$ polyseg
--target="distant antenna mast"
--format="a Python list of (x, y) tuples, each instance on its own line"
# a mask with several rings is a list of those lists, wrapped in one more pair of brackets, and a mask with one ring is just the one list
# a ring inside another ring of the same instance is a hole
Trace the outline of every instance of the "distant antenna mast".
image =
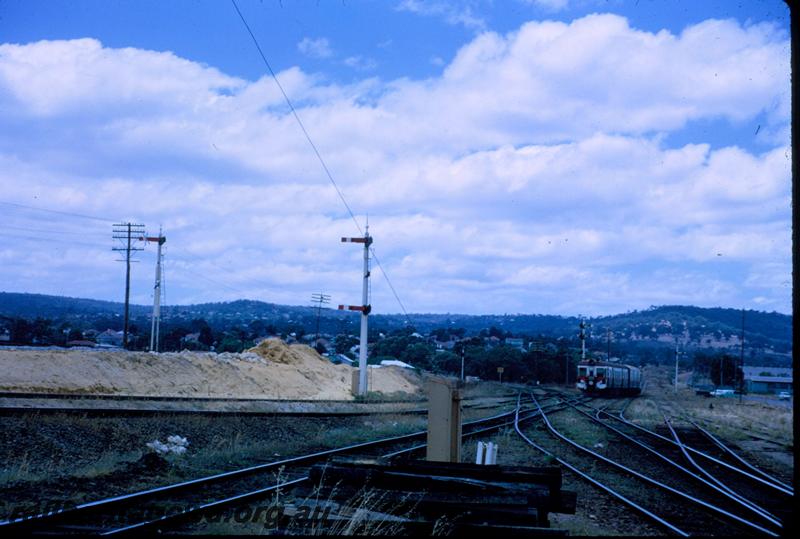
[(369, 262), (369, 250), (373, 240), (369, 235), (369, 227), (367, 223), (364, 237), (350, 238), (341, 238), (342, 242), (360, 243), (364, 245), (363, 279), (362, 292), (362, 305), (358, 306), (351, 306), (339, 305), (339, 310), (361, 311), (361, 328), (359, 350), (359, 377), (358, 394), (365, 397), (367, 393), (367, 358), (368, 336), (368, 316), (371, 310), (371, 306), (369, 303), (369, 279), (370, 275)]
[(154, 353), (158, 353), (159, 340), (160, 320), (161, 281), (162, 261), (162, 246), (167, 239), (163, 235), (160, 227), (158, 237), (140, 237), (139, 241), (152, 242), (157, 243), (157, 255), (155, 279), (154, 292), (154, 302), (151, 328), (150, 351)]
[(112, 226), (113, 238), (122, 241), (124, 246), (112, 248), (113, 251), (125, 251), (126, 255), (125, 259), (120, 261), (126, 262), (126, 278), (125, 293), (124, 316), (123, 349), (128, 349), (129, 317), (130, 272), (131, 256), (131, 252), (144, 250), (141, 248), (132, 246), (132, 241), (134, 234), (138, 236), (144, 233), (144, 224), (135, 224), (129, 223), (116, 224)]
[(312, 302), (317, 304), (316, 331), (315, 349), (319, 346), (320, 332), (320, 318), (322, 306), (330, 302), (330, 295), (322, 293), (313, 293), (311, 299)]

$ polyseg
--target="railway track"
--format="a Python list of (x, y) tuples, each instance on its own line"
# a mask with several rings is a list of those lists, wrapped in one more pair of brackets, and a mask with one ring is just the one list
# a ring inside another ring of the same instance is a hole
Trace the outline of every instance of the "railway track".
[[(308, 480), (306, 473), (310, 465), (336, 455), (367, 456), (389, 459), (413, 453), (426, 446), (418, 441), (426, 437), (426, 430), (405, 435), (370, 441), (275, 461), (197, 479), (99, 500), (44, 514), (30, 515), (0, 522), (0, 530), (28, 533), (77, 533), (112, 534), (168, 528), (193, 519), (208, 512), (265, 499), (276, 492), (283, 491)], [(464, 437), (478, 436), (513, 425), (517, 409), (464, 423)], [(554, 410), (564, 405), (553, 403), (542, 409)], [(530, 412), (522, 420), (534, 417), (540, 412)]]
[[(598, 409), (594, 415), (582, 410), (577, 411), (617, 435), (619, 439), (657, 459), (661, 464), (670, 467), (664, 473), (678, 473), (686, 482), (684, 488), (696, 492), (695, 495), (711, 501), (721, 508), (726, 508), (729, 513), (741, 516), (745, 515), (769, 529), (781, 530), (783, 519), (777, 517), (764, 509), (764, 503), (748, 496), (742, 496), (730, 489), (715, 477), (708, 474), (702, 469), (698, 468), (692, 460), (687, 461), (685, 454), (681, 455), (671, 451), (669, 446), (644, 442), (629, 430), (605, 423), (598, 418), (604, 411)], [(771, 505), (779, 504), (781, 500), (769, 499)], [(681, 453), (687, 452), (685, 446)]]
[[(687, 534), (758, 535), (777, 536), (780, 531), (779, 525), (764, 521), (759, 515), (749, 515), (729, 499), (695, 478), (691, 486), (686, 480), (676, 480), (674, 467), (679, 465), (652, 448), (644, 450), (643, 445), (638, 447), (641, 451), (637, 454), (627, 449), (612, 451), (587, 447), (564, 435), (543, 413), (542, 417), (548, 433), (556, 440), (541, 440), (537, 449), (563, 455), (565, 451), (569, 453), (569, 465), (603, 484), (596, 485), (672, 533), (680, 535)], [(587, 420), (603, 424), (589, 413), (576, 410), (576, 403), (569, 403), (570, 407)], [(605, 405), (606, 409), (612, 406), (627, 407), (627, 402)], [(518, 431), (530, 444), (531, 439)], [(654, 488), (642, 489), (642, 483)], [(591, 474), (580, 469), (593, 469)], [(565, 421), (575, 419), (562, 416)], [(638, 484), (631, 482), (631, 477), (635, 478)], [(602, 424), (594, 428), (603, 429)], [(632, 440), (625, 440), (630, 445)]]
[[(724, 469), (726, 473), (743, 476), (754, 482), (783, 495), (788, 496), (793, 496), (794, 492), (792, 487), (763, 478), (750, 472), (737, 464), (732, 464), (723, 459), (718, 458), (710, 454), (690, 446), (684, 445), (685, 450), (693, 457), (698, 457), (704, 462), (711, 463)], [(680, 444), (674, 440), (657, 431), (648, 429), (629, 420), (625, 417), (623, 412), (617, 415), (603, 413), (608, 417), (626, 426), (634, 429), (640, 433), (646, 434), (652, 443), (661, 444), (665, 444), (664, 447), (671, 447), (680, 451)]]
[[(0, 393), (0, 415), (16, 415), (28, 413), (47, 414), (76, 414), (91, 417), (145, 417), (163, 415), (174, 415), (220, 417), (240, 415), (255, 416), (353, 417), (373, 415), (419, 415), (427, 413), (426, 400), (405, 400), (333, 401), (254, 399), (172, 398), (156, 397), (145, 399), (129, 396), (99, 396), (71, 398), (60, 394), (53, 394), (37, 397), (4, 397)], [(514, 405), (516, 397), (476, 396), (464, 400), (463, 408), (467, 410), (482, 410)]]

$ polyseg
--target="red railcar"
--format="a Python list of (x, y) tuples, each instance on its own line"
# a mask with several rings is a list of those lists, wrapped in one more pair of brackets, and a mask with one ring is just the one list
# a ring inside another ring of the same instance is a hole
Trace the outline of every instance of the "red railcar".
[(589, 360), (579, 362), (576, 387), (587, 394), (615, 396), (635, 396), (640, 394), (643, 382), (641, 370), (633, 366)]

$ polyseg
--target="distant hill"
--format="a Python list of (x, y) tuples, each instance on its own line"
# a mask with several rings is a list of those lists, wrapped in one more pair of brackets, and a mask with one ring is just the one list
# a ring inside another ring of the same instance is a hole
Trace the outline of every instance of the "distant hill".
[[(644, 310), (587, 319), (590, 339), (597, 343), (609, 338), (616, 343), (661, 343), (665, 345), (738, 350), (742, 325), (742, 310), (685, 306), (659, 306)], [(371, 315), (371, 328), (386, 332), (411, 324), (422, 334), (437, 328), (464, 328), (468, 336), (493, 327), (507, 334), (573, 339), (577, 336), (579, 319), (575, 317), (527, 314), (499, 315), (412, 314), (407, 318), (402, 315)], [(282, 327), (292, 326), (301, 327), (310, 332), (316, 328), (316, 310), (310, 306), (289, 306), (249, 300), (162, 307), (162, 319), (174, 323), (204, 318), (211, 325), (226, 328), (250, 324), (257, 321)], [(47, 319), (71, 322), (96, 318), (118, 318), (123, 312), (123, 303), (88, 299), (34, 294), (0, 292), (0, 325), (3, 318)], [(745, 343), (749, 349), (761, 349), (783, 355), (790, 354), (792, 349), (792, 315), (746, 310), (745, 315)], [(331, 334), (356, 330), (358, 315), (325, 308), (320, 316), (320, 330)], [(151, 306), (131, 305), (131, 318), (147, 319)]]

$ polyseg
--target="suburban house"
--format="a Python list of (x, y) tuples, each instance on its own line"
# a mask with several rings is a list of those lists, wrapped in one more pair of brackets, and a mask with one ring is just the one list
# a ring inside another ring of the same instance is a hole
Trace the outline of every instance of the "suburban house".
[(111, 329), (107, 329), (107, 330), (97, 335), (96, 340), (97, 344), (101, 346), (106, 346), (121, 347), (123, 342), (123, 331), (115, 331)]

